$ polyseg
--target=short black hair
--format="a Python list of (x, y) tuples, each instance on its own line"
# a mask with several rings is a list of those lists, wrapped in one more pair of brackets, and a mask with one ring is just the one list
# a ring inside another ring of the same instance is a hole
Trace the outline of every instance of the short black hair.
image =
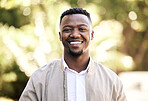
[(81, 8), (72, 8), (68, 10), (67, 10), (61, 14), (60, 20), (60, 24), (61, 24), (63, 17), (67, 15), (78, 14), (82, 14), (87, 16), (91, 23), (91, 21), (90, 14), (85, 10)]

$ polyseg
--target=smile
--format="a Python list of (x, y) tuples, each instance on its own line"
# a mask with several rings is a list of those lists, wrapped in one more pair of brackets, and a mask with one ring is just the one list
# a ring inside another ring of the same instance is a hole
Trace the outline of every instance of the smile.
[(71, 45), (77, 44), (81, 44), (83, 42), (70, 42)]

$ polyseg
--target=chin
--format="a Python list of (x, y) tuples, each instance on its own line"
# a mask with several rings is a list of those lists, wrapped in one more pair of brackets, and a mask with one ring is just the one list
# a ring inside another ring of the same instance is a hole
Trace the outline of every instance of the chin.
[(72, 56), (77, 57), (82, 55), (83, 53), (83, 51), (75, 52), (74, 52), (70, 50), (69, 52)]

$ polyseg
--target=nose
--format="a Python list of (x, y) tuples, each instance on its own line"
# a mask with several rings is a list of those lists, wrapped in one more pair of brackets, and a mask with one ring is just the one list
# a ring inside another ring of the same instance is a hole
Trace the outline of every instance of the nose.
[(78, 30), (76, 29), (74, 29), (70, 35), (71, 38), (79, 38), (81, 36)]

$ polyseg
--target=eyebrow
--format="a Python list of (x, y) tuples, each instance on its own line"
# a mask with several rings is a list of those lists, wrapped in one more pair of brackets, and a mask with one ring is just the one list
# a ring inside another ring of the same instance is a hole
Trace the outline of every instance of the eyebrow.
[[(63, 26), (63, 28), (68, 27), (72, 27), (74, 25), (67, 25)], [(80, 24), (76, 26), (84, 26), (88, 27), (88, 25), (84, 24)]]
[(73, 27), (70, 25), (67, 25), (63, 26), (63, 28), (68, 27)]

